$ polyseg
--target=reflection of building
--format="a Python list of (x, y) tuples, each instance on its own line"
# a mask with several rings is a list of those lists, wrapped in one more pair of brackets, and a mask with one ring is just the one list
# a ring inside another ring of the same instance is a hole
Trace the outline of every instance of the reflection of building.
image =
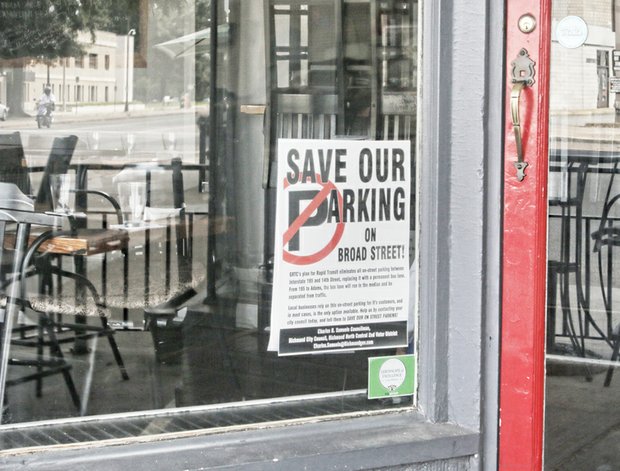
[[(558, 21), (553, 21), (552, 34), (552, 56), (554, 57), (550, 100), (551, 98), (551, 109), (569, 111), (574, 118), (589, 121), (613, 120), (614, 94), (609, 94), (609, 78), (612, 72), (612, 52), (616, 44), (616, 37), (613, 6), (615, 2), (611, 0), (596, 1), (596, 8), (584, 8), (582, 4), (561, 0), (554, 3), (554, 18), (565, 18), (572, 15), (582, 18), (587, 26), (587, 37), (583, 46), (572, 48), (562, 46), (558, 40), (558, 34), (570, 34), (570, 32), (558, 33)], [(563, 66), (553, 68), (554, 63)]]
[[(81, 57), (64, 58), (54, 61), (49, 67), (49, 82), (59, 104), (86, 103), (102, 103), (123, 102), (125, 98), (125, 86), (129, 86), (128, 100), (133, 100), (133, 37), (102, 31), (96, 31), (93, 44), (90, 32), (80, 32), (78, 39), (84, 46), (85, 54)], [(37, 63), (25, 68), (24, 101), (32, 107), (34, 100), (39, 98), (48, 79), (48, 66), (44, 63)], [(129, 64), (129, 73), (126, 74), (126, 64)], [(126, 51), (129, 51), (129, 61), (127, 61)]]

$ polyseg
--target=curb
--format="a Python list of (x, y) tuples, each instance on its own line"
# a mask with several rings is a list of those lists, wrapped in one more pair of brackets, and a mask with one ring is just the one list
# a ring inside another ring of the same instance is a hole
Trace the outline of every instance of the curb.
[[(158, 111), (136, 110), (137, 111), (105, 113), (100, 114), (94, 113), (86, 113), (81, 115), (69, 114), (65, 115), (57, 113), (54, 116), (54, 124), (67, 124), (85, 121), (109, 121), (113, 120), (137, 118), (161, 116), (172, 116), (184, 114), (194, 114), (197, 118), (200, 114), (200, 108), (191, 108), (189, 109), (161, 110)], [(5, 129), (21, 129), (32, 125), (36, 129), (36, 121), (34, 116), (28, 117), (22, 117), (11, 119), (9, 115), (8, 121), (0, 122), (0, 130)]]

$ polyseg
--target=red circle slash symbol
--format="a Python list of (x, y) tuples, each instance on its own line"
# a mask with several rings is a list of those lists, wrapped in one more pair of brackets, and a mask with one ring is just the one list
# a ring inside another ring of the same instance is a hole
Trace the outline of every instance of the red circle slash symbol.
[[(342, 196), (335, 185), (331, 182), (323, 183), (317, 174), (317, 181), (322, 187), (321, 191), (312, 199), (308, 205), (293, 222), (283, 235), (283, 246), (287, 245), (289, 241), (293, 238), (314, 212), (327, 198), (331, 194), (332, 190), (336, 190), (338, 198), (339, 211), (342, 216)], [(328, 242), (326, 246), (314, 253), (306, 255), (295, 255), (283, 248), (283, 261), (297, 265), (307, 265), (318, 262), (331, 253), (341, 240), (344, 230), (345, 223), (341, 221), (336, 224), (334, 233)], [(284, 178), (284, 190), (289, 187), (288, 181)]]

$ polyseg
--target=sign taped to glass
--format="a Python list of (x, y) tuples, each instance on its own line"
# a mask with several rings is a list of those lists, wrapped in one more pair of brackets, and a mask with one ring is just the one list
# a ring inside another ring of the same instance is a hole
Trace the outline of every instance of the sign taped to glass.
[(410, 141), (310, 140), (280, 139), (278, 143), (278, 183), (277, 187), (274, 278), (269, 349), (285, 355), (398, 347), (407, 345), (409, 266)]

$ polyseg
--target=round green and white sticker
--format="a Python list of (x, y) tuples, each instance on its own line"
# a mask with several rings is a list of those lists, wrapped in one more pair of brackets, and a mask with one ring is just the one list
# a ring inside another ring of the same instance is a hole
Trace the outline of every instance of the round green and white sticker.
[(368, 398), (371, 399), (402, 396), (413, 395), (415, 388), (415, 355), (398, 355), (396, 356), (389, 356), (369, 358), (368, 375)]

